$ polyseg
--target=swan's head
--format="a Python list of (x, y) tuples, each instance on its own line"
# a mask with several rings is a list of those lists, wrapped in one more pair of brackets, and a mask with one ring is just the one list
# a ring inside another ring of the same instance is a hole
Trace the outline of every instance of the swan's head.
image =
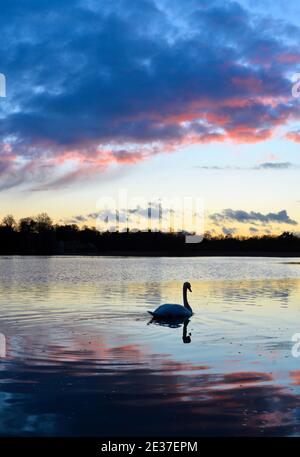
[(190, 291), (191, 292), (192, 292), (191, 285), (189, 282), (185, 282), (184, 284), (184, 288)]

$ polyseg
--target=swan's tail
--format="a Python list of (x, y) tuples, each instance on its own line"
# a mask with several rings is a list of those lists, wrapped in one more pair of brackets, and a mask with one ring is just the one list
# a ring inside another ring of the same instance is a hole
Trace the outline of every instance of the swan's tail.
[(154, 317), (154, 313), (150, 311), (147, 311), (150, 315)]

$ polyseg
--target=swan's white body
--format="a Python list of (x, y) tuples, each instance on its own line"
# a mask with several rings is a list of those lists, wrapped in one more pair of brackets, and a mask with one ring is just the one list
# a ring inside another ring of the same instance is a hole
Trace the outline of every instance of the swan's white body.
[(183, 297), (184, 305), (174, 304), (165, 304), (160, 306), (152, 312), (148, 311), (154, 318), (160, 319), (165, 318), (165, 319), (178, 318), (186, 318), (191, 317), (193, 313), (187, 299), (187, 290), (192, 291), (190, 283), (184, 283), (183, 288)]

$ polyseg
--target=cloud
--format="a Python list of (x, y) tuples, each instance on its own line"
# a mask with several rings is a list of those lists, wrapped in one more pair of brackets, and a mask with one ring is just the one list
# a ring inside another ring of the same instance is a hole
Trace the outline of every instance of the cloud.
[[(180, 205), (169, 206), (164, 202), (160, 202), (155, 201), (149, 202), (143, 205), (138, 205), (134, 207), (120, 208), (117, 199), (114, 203), (112, 199), (109, 209), (106, 206), (106, 201), (98, 211), (86, 214), (76, 215), (61, 221), (65, 223), (81, 223), (91, 221), (98, 222), (100, 225), (109, 223), (115, 224), (117, 221), (121, 224), (128, 223), (139, 225), (141, 223), (145, 225), (149, 218), (150, 213), (152, 223), (157, 225), (160, 220), (165, 223), (170, 221), (171, 214), (173, 214), (174, 222), (176, 217), (182, 218), (182, 209)], [(200, 219), (201, 215), (195, 212), (194, 216)]]
[(266, 162), (261, 164), (257, 167), (260, 169), (268, 169), (281, 170), (285, 169), (298, 168), (298, 166), (289, 162)]
[(215, 165), (209, 166), (198, 166), (195, 168), (198, 168), (204, 170), (282, 170), (298, 168), (299, 166), (290, 162), (265, 162), (258, 165), (250, 167), (225, 166), (219, 166)]
[(286, 210), (279, 211), (278, 213), (271, 213), (263, 214), (259, 212), (255, 212), (253, 211), (249, 212), (242, 210), (225, 209), (221, 212), (210, 215), (210, 219), (217, 224), (221, 223), (225, 221), (233, 221), (241, 223), (256, 223), (254, 222), (263, 223), (272, 223), (293, 225), (297, 225), (297, 221), (294, 220), (289, 217)]
[[(2, 38), (0, 45), (2, 72), (6, 74), (8, 83), (8, 98), (0, 106), (0, 135), (3, 141), (8, 142), (16, 161), (36, 170), (45, 170), (40, 184), (35, 188), (54, 189), (103, 172), (110, 167), (131, 166), (159, 154), (173, 152), (184, 145), (220, 141), (251, 143), (266, 140), (272, 136), (276, 128), (300, 117), (299, 103), (290, 96), (291, 83), (288, 76), (300, 58), (298, 47), (300, 29), (295, 26), (291, 35), (289, 24), (280, 23), (280, 40), (277, 39), (278, 21), (263, 17), (246, 9), (236, 2), (163, 0), (112, 0), (97, 3), (71, 0), (64, 4), (55, 0), (51, 3), (28, 0), (25, 7), (23, 2), (13, 0), (1, 10)], [(32, 177), (24, 171), (18, 180), (8, 179), (8, 185), (32, 182)], [(50, 160), (52, 165), (45, 171)]]
[(297, 143), (300, 143), (300, 131), (298, 130), (294, 131), (292, 131), (287, 133), (286, 136), (286, 138)]
[(223, 234), (226, 235), (232, 235), (236, 233), (238, 231), (234, 228), (230, 228), (224, 227), (222, 229)]
[(81, 215), (76, 215), (78, 216), (73, 216), (73, 220), (77, 222), (86, 222), (87, 220), (87, 218), (86, 217)]

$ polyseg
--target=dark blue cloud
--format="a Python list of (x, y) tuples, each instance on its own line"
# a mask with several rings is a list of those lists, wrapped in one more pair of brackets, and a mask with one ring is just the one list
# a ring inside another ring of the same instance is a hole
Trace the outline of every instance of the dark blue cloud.
[(279, 211), (278, 213), (271, 213), (263, 214), (259, 212), (252, 211), (248, 212), (243, 210), (234, 210), (229, 208), (224, 210), (220, 213), (215, 213), (210, 215), (210, 219), (214, 222), (218, 224), (227, 221), (233, 221), (241, 223), (272, 223), (293, 225), (297, 225), (297, 222), (289, 217), (286, 210)]
[(229, 236), (234, 234), (238, 231), (234, 228), (222, 227), (222, 231), (224, 235), (229, 235)]
[(298, 166), (289, 162), (264, 162), (266, 163), (261, 163), (258, 168), (261, 169), (280, 170), (295, 168)]
[[(300, 36), (299, 28), (293, 26), (292, 38), (289, 24), (281, 23), (278, 37), (278, 22), (252, 14), (237, 2), (160, 0), (120, 0), (49, 2), (33, 0), (14, 0), (1, 7), (1, 71), (7, 75), (8, 98), (0, 107), (1, 120), (0, 133), (3, 143), (10, 143), (14, 155), (27, 160), (56, 160), (61, 164), (73, 152), (83, 165), (83, 173), (92, 171), (88, 164), (94, 164), (95, 173), (101, 171), (109, 162), (132, 163), (146, 158), (157, 152), (157, 147), (146, 154), (142, 149), (145, 144), (159, 143), (160, 151), (171, 150), (182, 143), (230, 139), (237, 141), (259, 141), (270, 137), (274, 128), (299, 115), (299, 106), (286, 99), (290, 91), (289, 70), (296, 71), (295, 58), (299, 57), (296, 41)], [(120, 150), (104, 153), (102, 148), (111, 143)], [(132, 158), (126, 148), (127, 143), (135, 144)], [(67, 180), (80, 177), (80, 170), (76, 170)], [(129, 155), (123, 162), (124, 154)]]
[(196, 166), (196, 168), (204, 170), (259, 170), (280, 170), (295, 169), (299, 168), (299, 165), (289, 162), (277, 162), (273, 161), (275, 162), (265, 162), (255, 166), (246, 167), (230, 166), (223, 166), (213, 165), (205, 166), (207, 165)]

